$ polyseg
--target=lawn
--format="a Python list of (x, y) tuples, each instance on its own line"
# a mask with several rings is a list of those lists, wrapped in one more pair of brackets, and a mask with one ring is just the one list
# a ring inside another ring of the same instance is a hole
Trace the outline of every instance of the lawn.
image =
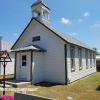
[[(69, 96), (73, 97), (74, 100), (100, 100), (100, 72), (96, 72), (98, 73), (95, 73), (89, 76), (77, 81), (72, 83), (68, 85), (58, 85), (49, 87), (45, 87), (41, 86), (30, 85), (26, 87), (22, 87), (25, 88), (38, 88), (38, 91), (30, 92), (32, 91), (27, 91), (28, 94), (30, 94), (42, 96), (61, 100), (67, 100), (65, 99)], [(14, 93), (15, 92), (6, 92), (6, 95), (12, 95), (13, 97)], [(14, 76), (12, 75), (8, 76), (5, 77), (8, 79), (13, 79)], [(0, 77), (0, 82), (2, 78), (3, 77)], [(0, 92), (0, 95), (2, 95), (2, 92)]]

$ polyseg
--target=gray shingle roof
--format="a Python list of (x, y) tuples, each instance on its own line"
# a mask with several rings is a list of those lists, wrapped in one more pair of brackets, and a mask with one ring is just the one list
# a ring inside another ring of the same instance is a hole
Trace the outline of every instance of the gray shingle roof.
[(68, 42), (82, 47), (87, 48), (94, 51), (93, 49), (85, 44), (79, 40), (71, 36), (60, 31), (54, 28), (52, 28), (52, 30), (64, 39)]
[(33, 50), (38, 51), (47, 51), (38, 46), (34, 45), (29, 45), (27, 46), (13, 50), (12, 52), (25, 51)]
[(9, 52), (11, 51), (11, 47), (13, 46), (13, 43), (6, 42), (2, 42), (2, 49), (3, 51), (6, 50)]
[[(41, 24), (43, 24), (57, 35), (59, 36), (64, 40), (69, 43), (77, 45), (81, 47), (83, 47), (94, 51), (95, 50), (85, 44), (79, 40), (69, 35), (58, 30), (52, 27), (51, 24), (45, 21)], [(38, 21), (37, 18), (36, 20)], [(41, 23), (41, 22), (40, 21), (40, 23)]]
[(48, 5), (42, 0), (38, 0), (34, 3), (33, 4), (31, 7), (35, 6), (39, 4), (41, 4), (48, 8), (49, 9), (50, 9)]

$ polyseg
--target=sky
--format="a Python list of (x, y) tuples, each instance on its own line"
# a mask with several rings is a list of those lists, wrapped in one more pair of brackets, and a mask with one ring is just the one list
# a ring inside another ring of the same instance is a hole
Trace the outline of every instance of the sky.
[[(43, 0), (47, 3), (51, 10), (50, 11), (50, 22), (52, 26), (59, 30), (76, 38), (86, 44), (92, 48), (94, 47), (98, 48), (98, 52), (100, 52), (100, 11), (100, 0)], [(0, 0), (0, 36), (4, 37), (3, 38), (3, 41), (8, 42), (15, 43), (15, 42), (21, 34), (30, 21), (32, 16), (31, 9), (31, 5), (38, 0)]]

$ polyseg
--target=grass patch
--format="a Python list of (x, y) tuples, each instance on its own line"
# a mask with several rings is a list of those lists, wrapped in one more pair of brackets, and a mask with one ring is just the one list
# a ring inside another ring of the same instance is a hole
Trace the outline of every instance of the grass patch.
[[(38, 86), (34, 85), (30, 85), (22, 88), (38, 88), (38, 91), (32, 91), (34, 92), (28, 91), (26, 92), (29, 94), (36, 95), (52, 98), (62, 100), (67, 100), (65, 99), (69, 96), (73, 97), (74, 100), (100, 100), (100, 72), (97, 72), (93, 74), (80, 80), (79, 80), (68, 85), (53, 85), (49, 87), (48, 85), (47, 87), (36, 85)], [(6, 95), (9, 95), (13, 96), (14, 94), (13, 90), (12, 92), (6, 92)], [(13, 80), (13, 76), (6, 76), (7, 79), (11, 79), (12, 78)], [(0, 77), (0, 82), (2, 78), (3, 77)], [(2, 95), (2, 92), (0, 92), (0, 95)]]
[[(5, 81), (10, 80), (14, 80), (14, 75), (6, 75), (5, 77)], [(0, 84), (2, 84), (3, 78), (3, 76), (0, 76)]]

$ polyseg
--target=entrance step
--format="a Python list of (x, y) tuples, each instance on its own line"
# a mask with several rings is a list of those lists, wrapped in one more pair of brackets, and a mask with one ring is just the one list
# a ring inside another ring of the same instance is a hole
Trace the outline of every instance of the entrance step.
[[(31, 82), (24, 81), (18, 80), (8, 80), (10, 81), (5, 81), (6, 86), (7, 85), (10, 85), (15, 88), (23, 87), (24, 86), (31, 85)], [(3, 84), (3, 81), (2, 82)]]
[[(13, 86), (5, 84), (5, 88), (11, 88)], [(1, 86), (3, 89), (3, 84), (0, 84), (0, 88)]]

